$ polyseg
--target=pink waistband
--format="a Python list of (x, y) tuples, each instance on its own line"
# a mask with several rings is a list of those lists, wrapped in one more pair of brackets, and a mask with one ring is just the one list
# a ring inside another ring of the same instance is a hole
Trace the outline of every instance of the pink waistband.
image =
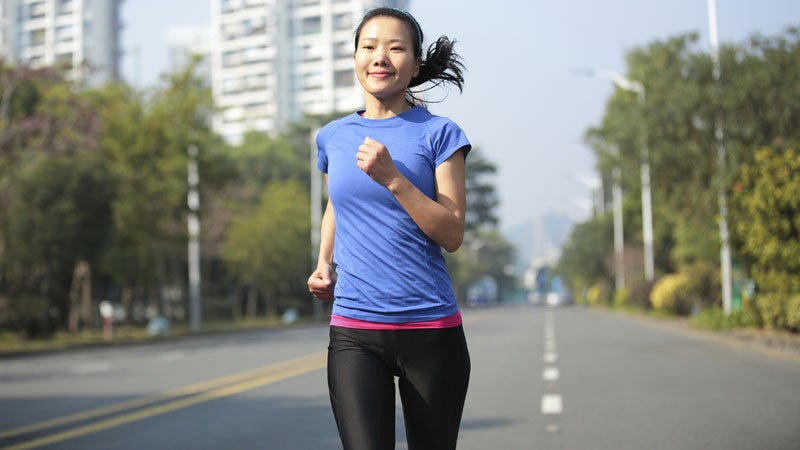
[(348, 328), (368, 330), (393, 330), (416, 329), (435, 329), (450, 328), (462, 325), (463, 321), (459, 311), (449, 316), (434, 320), (417, 322), (395, 323), (372, 322), (359, 320), (337, 315), (331, 315), (330, 325)]

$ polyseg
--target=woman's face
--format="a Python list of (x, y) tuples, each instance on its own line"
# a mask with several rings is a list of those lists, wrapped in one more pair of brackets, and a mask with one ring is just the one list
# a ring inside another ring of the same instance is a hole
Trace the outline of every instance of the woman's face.
[(391, 103), (395, 101), (405, 101), (405, 92), (412, 78), (418, 74), (419, 68), (419, 62), (414, 55), (413, 37), (404, 22), (396, 18), (385, 16), (379, 16), (371, 19), (363, 25), (360, 33), (354, 58), (357, 77), (362, 87), (368, 94), (385, 103)]

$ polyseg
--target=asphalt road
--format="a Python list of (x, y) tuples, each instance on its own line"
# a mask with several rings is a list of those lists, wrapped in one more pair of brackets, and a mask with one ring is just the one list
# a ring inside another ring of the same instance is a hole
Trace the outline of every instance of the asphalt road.
[[(800, 449), (800, 359), (772, 355), (652, 321), (573, 307), (555, 309), (519, 305), (463, 311), (473, 365), (472, 378), (460, 434), (459, 449), (668, 449), (673, 450)], [(0, 449), (298, 449), (321, 450), (341, 448), (328, 404), (324, 367), (327, 329), (324, 325), (306, 325), (280, 330), (201, 336), (155, 344), (84, 350), (0, 360)], [(398, 409), (398, 449), (405, 449), (401, 416)]]

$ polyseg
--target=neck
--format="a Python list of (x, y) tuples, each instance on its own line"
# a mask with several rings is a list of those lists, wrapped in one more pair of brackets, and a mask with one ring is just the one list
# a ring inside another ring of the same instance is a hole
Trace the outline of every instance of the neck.
[(383, 101), (369, 96), (366, 103), (366, 108), (363, 117), (370, 119), (383, 119), (396, 116), (408, 111), (412, 108), (405, 100), (404, 95), (401, 99), (390, 102)]

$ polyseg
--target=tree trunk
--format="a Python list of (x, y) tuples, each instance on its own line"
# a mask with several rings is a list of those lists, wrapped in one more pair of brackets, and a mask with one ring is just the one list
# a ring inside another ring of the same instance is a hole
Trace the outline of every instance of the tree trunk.
[(91, 271), (89, 263), (84, 260), (80, 260), (75, 264), (69, 296), (70, 303), (68, 317), (68, 331), (71, 333), (77, 333), (81, 329), (81, 324), (87, 322), (91, 313)]

